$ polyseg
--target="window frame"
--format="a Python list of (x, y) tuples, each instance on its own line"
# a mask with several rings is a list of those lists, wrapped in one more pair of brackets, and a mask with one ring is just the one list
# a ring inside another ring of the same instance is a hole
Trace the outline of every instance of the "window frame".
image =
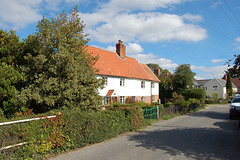
[(145, 88), (145, 81), (141, 81), (141, 88)]
[(125, 96), (120, 96), (120, 103), (125, 104)]
[(124, 78), (120, 78), (120, 86), (123, 87), (125, 86), (125, 79)]

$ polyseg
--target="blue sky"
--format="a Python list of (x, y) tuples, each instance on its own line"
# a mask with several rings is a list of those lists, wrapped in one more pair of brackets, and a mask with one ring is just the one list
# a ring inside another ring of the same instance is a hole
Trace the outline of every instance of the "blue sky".
[(176, 67), (181, 64), (190, 64), (192, 70), (197, 74), (195, 79), (217, 78), (221, 78), (227, 68), (226, 61), (233, 58), (234, 54), (239, 54), (240, 48), (240, 0), (93, 0), (0, 0), (0, 29), (8, 31), (11, 29), (15, 30), (17, 35), (22, 39), (35, 32), (38, 21), (44, 16), (49, 18), (61, 13), (64, 9), (66, 12), (78, 5), (79, 15), (86, 25), (85, 32), (89, 34), (90, 41), (90, 45), (115, 52), (115, 45), (120, 39), (127, 47), (127, 56), (135, 58), (141, 63), (156, 63), (161, 67), (169, 70), (173, 72)]

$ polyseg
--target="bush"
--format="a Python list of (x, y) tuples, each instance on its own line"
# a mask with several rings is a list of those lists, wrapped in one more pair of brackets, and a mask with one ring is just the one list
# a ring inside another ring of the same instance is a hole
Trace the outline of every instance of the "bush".
[[(135, 131), (144, 126), (144, 121), (142, 109), (139, 107), (116, 107), (115, 110), (95, 111), (97, 112), (91, 111), (92, 112), (82, 111), (79, 109), (74, 109), (54, 110), (61, 113), (55, 118), (40, 120), (33, 121), (26, 123), (15, 124), (4, 128), (5, 127), (0, 128), (0, 135), (2, 135), (2, 139), (0, 139), (1, 145), (4, 140), (10, 140), (5, 146), (22, 142), (30, 142), (25, 145), (20, 147), (16, 147), (10, 150), (0, 154), (0, 159), (25, 159), (30, 158), (35, 159), (39, 159), (43, 158), (51, 152), (67, 151), (68, 150), (86, 146), (87, 144), (91, 144), (101, 142), (105, 140), (116, 136), (123, 133), (130, 131)], [(10, 137), (16, 137), (17, 141), (12, 142)]]
[(194, 88), (190, 89), (187, 89), (181, 92), (181, 93), (185, 98), (185, 100), (188, 100), (192, 98), (200, 100), (202, 102), (204, 102), (204, 100), (206, 96), (206, 91), (204, 89), (200, 88)]

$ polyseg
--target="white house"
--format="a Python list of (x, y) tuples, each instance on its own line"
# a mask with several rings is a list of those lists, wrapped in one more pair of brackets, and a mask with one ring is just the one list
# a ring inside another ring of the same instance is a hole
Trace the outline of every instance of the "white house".
[(104, 104), (109, 104), (115, 102), (125, 103), (126, 98), (130, 97), (136, 101), (141, 101), (149, 103), (157, 102), (159, 98), (159, 79), (155, 75), (149, 68), (146, 64), (140, 64), (136, 59), (129, 57), (125, 55), (126, 51), (126, 47), (120, 39), (116, 46), (116, 53), (108, 51), (94, 47), (88, 46), (86, 50), (94, 56), (99, 56), (99, 59), (94, 66), (100, 70), (96, 73), (98, 78), (105, 78), (105, 84), (103, 89), (99, 89), (99, 92), (102, 97), (104, 97)]
[[(198, 88), (202, 88), (206, 90), (207, 97), (213, 97), (213, 96), (215, 93), (218, 94), (218, 98), (221, 98), (226, 99), (227, 97), (226, 84), (226, 80), (217, 78), (213, 78), (215, 79), (201, 80), (196, 80), (195, 82), (195, 86)], [(233, 91), (234, 92), (238, 91), (237, 90), (236, 86), (233, 84), (232, 83)]]

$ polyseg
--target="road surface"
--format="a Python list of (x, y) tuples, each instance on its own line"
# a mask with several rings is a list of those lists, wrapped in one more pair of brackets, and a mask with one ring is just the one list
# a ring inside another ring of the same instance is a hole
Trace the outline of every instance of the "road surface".
[(145, 129), (135, 133), (131, 133), (105, 142), (93, 145), (74, 151), (60, 155), (51, 159), (62, 160), (182, 160), (197, 159), (201, 160), (206, 159), (210, 160), (223, 159), (229, 159), (234, 160), (240, 159), (240, 130), (238, 127), (238, 120), (230, 120), (228, 114), (228, 105), (212, 105), (204, 110), (167, 120), (162, 120)]

